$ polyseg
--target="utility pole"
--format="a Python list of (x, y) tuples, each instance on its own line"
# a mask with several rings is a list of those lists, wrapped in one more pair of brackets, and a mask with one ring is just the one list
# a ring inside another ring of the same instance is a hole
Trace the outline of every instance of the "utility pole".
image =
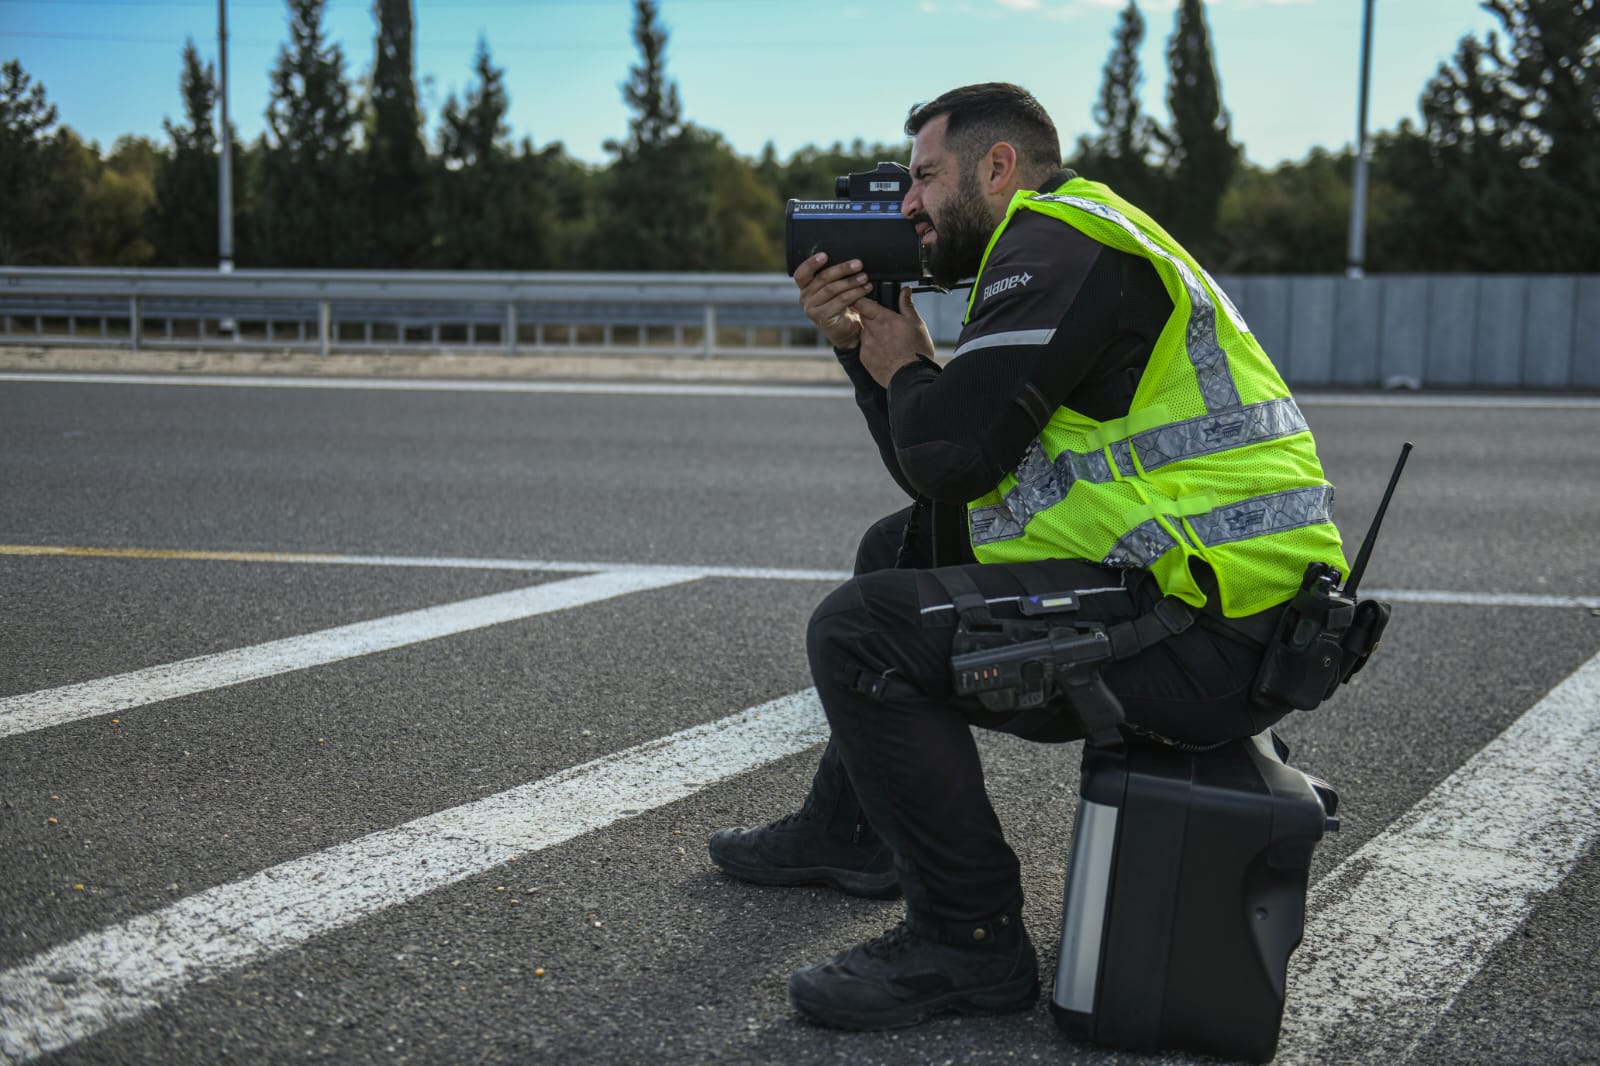
[(1347, 278), (1360, 278), (1364, 276), (1365, 233), (1370, 147), (1367, 134), (1372, 24), (1374, 0), (1364, 0), (1358, 111), (1358, 131), (1355, 154), (1348, 250)]
[(218, 38), (219, 42), (220, 103), (221, 121), (219, 179), (219, 271), (225, 274), (233, 272), (232, 150), (228, 95), (228, 57), (226, 15), (226, 0), (218, 0), (219, 22)]

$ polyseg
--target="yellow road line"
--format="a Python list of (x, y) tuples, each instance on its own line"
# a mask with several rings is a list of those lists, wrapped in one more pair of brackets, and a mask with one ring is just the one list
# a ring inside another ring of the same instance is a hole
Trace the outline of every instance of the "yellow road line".
[(29, 556), (56, 556), (242, 562), (337, 562), (345, 558), (337, 555), (263, 552), (168, 549), (115, 548), (79, 546), (29, 545), (0, 545), (0, 555)]

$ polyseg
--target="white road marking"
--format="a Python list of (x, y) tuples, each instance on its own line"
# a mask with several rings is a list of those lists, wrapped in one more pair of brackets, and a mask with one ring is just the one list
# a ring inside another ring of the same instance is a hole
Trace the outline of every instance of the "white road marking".
[(261, 376), (71, 373), (0, 373), (0, 381), (50, 383), (204, 387), (307, 389), (329, 390), (618, 395), (643, 396), (729, 396), (775, 398), (837, 398), (853, 396), (853, 388), (842, 385), (771, 385), (723, 383), (570, 382), (457, 379), (332, 378), (265, 375)]
[(1503, 394), (1499, 395), (1456, 394), (1441, 394), (1424, 392), (1340, 393), (1295, 392), (1295, 401), (1300, 406), (1395, 407), (1440, 408), (1561, 409), (1587, 410), (1600, 409), (1600, 397), (1576, 396)]
[[(0, 381), (51, 383), (386, 391), (475, 392), (665, 396), (731, 396), (801, 398), (834, 398), (853, 395), (853, 388), (843, 385), (766, 385), (719, 382), (675, 383), (589, 381), (521, 381), (466, 379), (337, 378), (333, 377), (41, 372), (0, 372)], [(1600, 397), (1510, 394), (1490, 395), (1419, 392), (1302, 392), (1295, 394), (1299, 406), (1580, 409), (1600, 409)], [(831, 356), (825, 353), (814, 357), (821, 362)]]
[(1407, 1058), (1447, 1012), (1458, 993), (1479, 970), (1492, 950), (1525, 921), (1540, 895), (1555, 889), (1590, 845), (1600, 825), (1600, 658), (1599, 654), (1577, 670), (1395, 822), (1318, 883), (1308, 899), (1307, 937), (1291, 964), (1288, 1001), (1278, 1055), (1279, 1062), (1369, 1061), (1383, 1064)]
[[(641, 572), (694, 570), (700, 577), (811, 582), (842, 582), (852, 577), (851, 571), (801, 568), (737, 567), (691, 564), (645, 564), (629, 562), (427, 556), (375, 556), (322, 553), (300, 553), (159, 549), (127, 549), (81, 546), (0, 544), (0, 556), (102, 557), (162, 561), (189, 559), (200, 561), (297, 565), (338, 565), (372, 567), (593, 573), (599, 571), (624, 570)], [(1508, 607), (1600, 609), (1600, 596), (1561, 596), (1544, 594), (1398, 589), (1365, 589), (1366, 598), (1421, 604)]]
[(157, 666), (76, 684), (0, 699), (0, 738), (165, 700), (382, 651), (636, 592), (696, 580), (702, 575), (698, 570), (665, 568), (614, 570), (446, 604)]
[(1376, 589), (1363, 591), (1362, 597), (1399, 602), (1441, 605), (1507, 607), (1600, 609), (1600, 596), (1562, 596), (1542, 594), (1467, 592), (1463, 591)]
[(193, 560), (206, 562), (301, 565), (335, 565), (404, 568), (596, 573), (600, 571), (675, 572), (690, 570), (703, 577), (767, 580), (841, 582), (851, 577), (851, 571), (841, 570), (700, 565), (534, 559), (415, 556), (372, 556), (348, 554), (127, 548), (108, 548), (89, 546), (0, 544), (0, 556), (121, 558), (148, 561)]
[[(0, 976), (0, 1053), (17, 1062), (64, 1047), (172, 999), (188, 987), (526, 853), (552, 846), (814, 745), (827, 736), (814, 693), (809, 690), (603, 758), (535, 783), (306, 856), (46, 951)], [(1593, 838), (1600, 810), (1600, 658), (1596, 656), (1541, 700), (1406, 814), (1314, 887), (1306, 942), (1294, 960), (1279, 1060), (1317, 1061), (1352, 1050), (1338, 1040), (1359, 1027), (1362, 1054), (1377, 1062), (1403, 1058), (1432, 1029), (1496, 945), (1521, 924), (1539, 895), (1559, 885)]]
[(53, 948), (0, 975), (0, 1060), (23, 1062), (80, 1041), (177, 997), (190, 985), (213, 978), (431, 891), (486, 871), (514, 857), (544, 849), (690, 795), (720, 781), (823, 742), (828, 731), (813, 689), (807, 690), (571, 768), (554, 776), (297, 859)]
[[(46, 951), (0, 976), (0, 1060), (23, 1061), (74, 1043), (181, 995), (187, 987), (497, 865), (509, 857), (550, 847), (818, 743), (827, 735), (813, 694), (807, 691), (610, 756), (516, 789), (304, 857)], [(1424, 1039), (1492, 951), (1571, 870), (1600, 820), (1600, 655), (1557, 687), (1407, 814), (1321, 881), (1311, 894), (1307, 940), (1292, 965), (1280, 1061), (1315, 1061), (1351, 1050), (1339, 1040), (1359, 1025), (1362, 1054), (1376, 1062), (1405, 1057)], [(713, 576), (809, 580), (843, 579), (842, 571), (636, 566), (452, 604), (0, 701), (0, 736), (329, 662), (637, 591)], [(1371, 595), (1402, 602), (1565, 608), (1597, 606), (1591, 598), (1369, 589)], [(614, 566), (544, 561), (308, 556), (275, 561), (560, 570)]]

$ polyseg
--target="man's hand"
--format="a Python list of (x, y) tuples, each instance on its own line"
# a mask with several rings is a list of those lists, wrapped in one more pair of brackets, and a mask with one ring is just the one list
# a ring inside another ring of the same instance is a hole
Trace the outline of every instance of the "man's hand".
[(901, 289), (899, 314), (883, 307), (869, 298), (860, 300), (852, 307), (860, 321), (861, 363), (876, 382), (886, 388), (896, 372), (903, 367), (917, 361), (917, 354), (933, 357), (934, 348), (929, 330), (914, 307), (910, 288)]
[(857, 347), (860, 337), (860, 319), (851, 306), (872, 291), (858, 259), (828, 267), (826, 253), (817, 253), (804, 261), (796, 268), (793, 277), (801, 292), (800, 300), (803, 311), (835, 348), (846, 349)]

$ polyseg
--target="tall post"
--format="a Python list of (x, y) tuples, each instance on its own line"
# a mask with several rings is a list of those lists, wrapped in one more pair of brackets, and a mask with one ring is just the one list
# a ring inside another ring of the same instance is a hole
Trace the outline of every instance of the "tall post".
[(220, 130), (219, 195), (219, 269), (222, 274), (231, 273), (233, 268), (232, 162), (230, 118), (228, 100), (228, 55), (226, 17), (226, 0), (218, 0), (219, 22)]
[(1358, 111), (1358, 130), (1355, 154), (1348, 250), (1347, 278), (1360, 278), (1364, 276), (1365, 233), (1370, 147), (1367, 134), (1372, 26), (1374, 0), (1364, 0)]

